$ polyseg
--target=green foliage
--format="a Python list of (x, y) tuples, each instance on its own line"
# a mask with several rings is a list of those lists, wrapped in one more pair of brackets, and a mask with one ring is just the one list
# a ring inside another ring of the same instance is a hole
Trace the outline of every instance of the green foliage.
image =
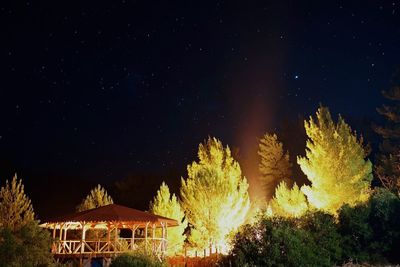
[(308, 204), (305, 197), (304, 193), (300, 191), (300, 190), (296, 183), (294, 185), (291, 189), (288, 188), (285, 182), (281, 182), (278, 186), (275, 192), (275, 195), (271, 201), (270, 201), (268, 209), (272, 216), (289, 217), (298, 217), (303, 215), (308, 209)]
[(128, 254), (123, 254), (116, 257), (112, 260), (110, 267), (165, 267), (168, 266), (164, 263), (160, 261), (155, 257), (148, 255), (140, 253), (126, 253)]
[(7, 229), (16, 230), (28, 223), (34, 220), (34, 214), (30, 199), (26, 196), (24, 190), (24, 186), (21, 179), (19, 180), (17, 179), (17, 175), (15, 175), (12, 180), (10, 184), (7, 179), (5, 186), (0, 189), (0, 226)]
[(243, 224), (250, 207), (250, 203), (248, 191), (248, 184), (246, 178), (242, 176), (241, 170), (238, 162), (233, 159), (229, 147), (224, 148), (221, 142), (215, 138), (209, 138), (204, 144), (200, 144), (198, 154), (199, 162), (194, 162), (188, 166), (188, 179), (182, 179), (181, 194), (182, 206), (185, 210), (190, 226), (192, 226), (189, 238), (190, 242), (200, 249), (208, 247), (212, 244), (223, 249), (226, 247), (227, 239), (228, 234), (237, 230), (239, 226)]
[(379, 262), (399, 262), (400, 256), (398, 252), (400, 248), (400, 219), (398, 215), (400, 212), (400, 200), (398, 196), (385, 189), (376, 189), (368, 203), (358, 205), (353, 208), (345, 206), (340, 210), (339, 217), (339, 230), (343, 238), (344, 259), (353, 259), (358, 261)]
[(32, 266), (52, 266), (54, 262), (52, 254), (50, 253), (51, 243), (50, 235), (48, 231), (40, 227), (37, 223), (33, 221), (24, 225), (15, 232), (8, 228), (2, 228), (0, 231), (0, 266), (3, 267), (24, 266), (28, 267)]
[(168, 186), (163, 182), (160, 187), (155, 198), (150, 204), (150, 211), (158, 215), (177, 220), (181, 224), (178, 226), (172, 227), (168, 229), (168, 238), (167, 255), (173, 255), (182, 252), (184, 243), (186, 236), (184, 233), (186, 228), (188, 224), (183, 210), (181, 207), (175, 194), (171, 195)]
[(364, 262), (369, 260), (369, 252), (367, 248), (372, 240), (373, 236), (373, 231), (368, 222), (370, 212), (370, 208), (369, 203), (364, 203), (351, 208), (349, 205), (344, 205), (341, 209), (339, 213), (339, 231), (343, 238), (343, 242), (342, 246), (343, 250), (343, 258), (347, 260), (351, 259), (357, 262)]
[(370, 193), (370, 185), (372, 178), (372, 165), (370, 161), (365, 159), (366, 153), (363, 147), (363, 140), (358, 138), (356, 134), (344, 120), (340, 115), (336, 124), (333, 120), (328, 108), (320, 106), (316, 114), (316, 120), (311, 116), (309, 121), (305, 121), (305, 127), (308, 137), (307, 144), (306, 157), (298, 157), (298, 162), (302, 170), (307, 176), (311, 183), (311, 186), (302, 186), (301, 189), (307, 197), (308, 203), (315, 208), (336, 215), (338, 210), (344, 203), (353, 206), (360, 202), (368, 200)]
[(97, 185), (97, 187), (96, 187), (90, 191), (89, 195), (82, 201), (80, 205), (79, 204), (76, 208), (78, 212), (96, 208), (107, 205), (112, 204), (113, 204), (113, 199), (109, 196), (107, 192), (101, 185)]
[(229, 256), (223, 262), (223, 264), (237, 266), (331, 266), (337, 263), (341, 256), (341, 252), (340, 245), (341, 239), (336, 230), (334, 218), (330, 215), (319, 213), (310, 214), (300, 219), (278, 218), (280, 217), (266, 218), (261, 217), (254, 225), (246, 225), (242, 227), (240, 232), (236, 234), (233, 240), (233, 248)]
[(316, 212), (310, 212), (305, 214), (305, 216), (299, 219), (299, 226), (309, 234), (312, 238), (316, 246), (317, 250), (318, 257), (326, 260), (326, 264), (339, 263), (342, 257), (342, 238), (338, 231), (338, 226), (334, 216), (323, 212), (318, 211)]
[(289, 152), (283, 150), (283, 144), (278, 141), (276, 134), (270, 134), (266, 133), (260, 140), (258, 153), (260, 157), (259, 170), (261, 174), (261, 181), (263, 185), (266, 195), (267, 200), (271, 199), (274, 194), (276, 188), (280, 182), (290, 183), (290, 179), (292, 174), (291, 168), (292, 166), (289, 160)]

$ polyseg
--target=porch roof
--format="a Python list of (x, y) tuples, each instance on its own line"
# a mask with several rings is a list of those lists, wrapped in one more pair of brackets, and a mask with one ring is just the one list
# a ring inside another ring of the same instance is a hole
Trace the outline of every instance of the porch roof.
[(170, 226), (175, 226), (179, 225), (179, 222), (173, 219), (168, 218), (150, 213), (138, 210), (120, 205), (114, 204), (110, 204), (108, 205), (84, 211), (62, 216), (48, 220), (41, 225), (44, 227), (60, 223), (106, 223), (108, 222), (124, 224), (145, 224), (147, 223), (159, 225), (162, 223), (166, 223)]

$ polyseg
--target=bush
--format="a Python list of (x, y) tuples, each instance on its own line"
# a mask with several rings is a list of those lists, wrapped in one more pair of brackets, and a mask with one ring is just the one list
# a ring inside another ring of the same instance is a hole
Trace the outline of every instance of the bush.
[(400, 212), (400, 199), (396, 195), (385, 189), (380, 188), (375, 190), (372, 196), (368, 202), (355, 207), (343, 206), (339, 213), (339, 230), (343, 238), (344, 261), (351, 259), (360, 262), (369, 262), (378, 263), (393, 262), (391, 263), (399, 262), (400, 256), (398, 252), (400, 248), (400, 219), (398, 215)]
[(321, 212), (314, 212), (312, 213), (308, 213), (303, 217), (299, 219), (299, 223), (301, 228), (305, 230), (311, 236), (314, 243), (317, 255), (321, 260), (326, 258), (326, 265), (331, 265), (340, 263), (342, 258), (342, 237), (339, 233), (337, 224), (334, 216)]
[(48, 231), (38, 226), (36, 222), (32, 222), (22, 226), (19, 230), (13, 231), (7, 228), (0, 229), (0, 267), (7, 266), (50, 266), (54, 265), (54, 261), (53, 256), (50, 251), (51, 245), (51, 239)]
[(162, 262), (159, 261), (158, 258), (142, 253), (126, 253), (128, 254), (123, 254), (118, 256), (112, 260), (110, 267), (162, 267), (166, 266), (166, 264)]
[(341, 238), (337, 232), (333, 216), (321, 213), (314, 214), (309, 214), (300, 219), (270, 218), (260, 218), (254, 225), (245, 225), (238, 234), (236, 234), (233, 240), (233, 248), (229, 256), (221, 261), (221, 265), (246, 266), (331, 266), (337, 263), (341, 257), (341, 248), (340, 250)]

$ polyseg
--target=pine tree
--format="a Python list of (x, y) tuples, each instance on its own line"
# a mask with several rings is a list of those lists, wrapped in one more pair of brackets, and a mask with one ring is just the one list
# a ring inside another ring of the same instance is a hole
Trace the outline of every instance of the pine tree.
[(267, 200), (271, 199), (274, 194), (276, 188), (281, 181), (285, 181), (286, 183), (290, 183), (290, 179), (292, 174), (291, 169), (292, 165), (289, 161), (289, 151), (285, 152), (283, 149), (283, 144), (278, 141), (276, 134), (270, 134), (266, 133), (260, 140), (258, 153), (261, 158), (259, 165), (259, 170), (261, 174), (261, 181), (263, 185), (266, 195)]
[(228, 239), (227, 235), (233, 231), (237, 230), (239, 226), (243, 224), (250, 207), (248, 191), (248, 184), (246, 178), (242, 176), (240, 166), (232, 157), (229, 147), (224, 148), (221, 142), (215, 138), (209, 138), (204, 144), (200, 144), (198, 153), (199, 161), (188, 165), (188, 175), (187, 179), (182, 179), (181, 194), (182, 204), (191, 227), (189, 241), (199, 249), (205, 248), (211, 246), (215, 246), (221, 249), (226, 249)]
[(154, 198), (153, 202), (150, 203), (150, 211), (155, 214), (169, 218), (177, 220), (180, 224), (179, 226), (173, 227), (168, 230), (168, 237), (167, 235), (168, 242), (167, 251), (167, 255), (173, 255), (178, 254), (182, 252), (184, 243), (186, 236), (184, 233), (186, 228), (188, 224), (183, 210), (175, 194), (171, 195), (168, 186), (163, 182), (157, 192), (157, 194)]
[(34, 221), (34, 213), (31, 201), (25, 194), (24, 190), (24, 186), (21, 179), (18, 181), (17, 176), (16, 173), (10, 184), (7, 179), (5, 187), (0, 188), (0, 226), (10, 229), (13, 231), (19, 229), (23, 226)]
[(357, 138), (356, 134), (344, 120), (340, 115), (336, 124), (332, 120), (329, 109), (321, 106), (316, 113), (316, 122), (311, 116), (309, 122), (305, 121), (305, 127), (308, 138), (306, 145), (306, 157), (298, 157), (298, 162), (302, 170), (307, 176), (311, 183), (311, 186), (302, 186), (301, 190), (304, 192), (310, 205), (318, 209), (335, 214), (340, 207), (344, 204), (354, 205), (358, 202), (364, 201), (368, 199), (370, 192), (370, 185), (372, 178), (372, 165), (370, 161), (365, 159), (366, 153), (363, 147), (363, 142), (362, 138)]
[(270, 202), (268, 208), (273, 216), (288, 217), (299, 217), (305, 213), (308, 209), (308, 205), (304, 194), (297, 185), (295, 182), (292, 189), (289, 189), (286, 183), (283, 180), (278, 186), (275, 191), (275, 195)]
[(382, 185), (390, 190), (400, 192), (400, 86), (393, 86), (390, 90), (382, 92), (383, 96), (390, 101), (394, 102), (392, 106), (384, 105), (380, 108), (377, 109), (378, 113), (385, 117), (386, 121), (386, 126), (375, 126), (374, 129), (383, 139), (380, 145), (380, 152), (377, 157), (375, 168), (375, 173), (379, 180), (381, 181)]
[(47, 230), (40, 227), (38, 221), (34, 219), (34, 213), (31, 201), (26, 195), (24, 191), (24, 186), (21, 179), (18, 179), (16, 174), (11, 181), (11, 183), (7, 180), (5, 186), (0, 189), (0, 266), (53, 266), (54, 260), (50, 251), (51, 245), (51, 239), (50, 234)]
[(78, 208), (76, 208), (78, 212), (96, 208), (107, 205), (112, 204), (113, 204), (113, 199), (109, 196), (107, 192), (101, 185), (97, 185), (97, 187), (96, 187), (90, 191), (89, 195), (83, 200), (82, 200), (81, 204), (76, 207)]

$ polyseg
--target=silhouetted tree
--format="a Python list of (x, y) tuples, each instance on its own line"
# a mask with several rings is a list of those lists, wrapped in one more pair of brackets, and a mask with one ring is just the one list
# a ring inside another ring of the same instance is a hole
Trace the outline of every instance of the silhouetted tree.
[(283, 181), (287, 184), (290, 184), (290, 179), (292, 174), (291, 169), (292, 165), (289, 161), (289, 152), (283, 150), (283, 144), (278, 141), (276, 134), (270, 134), (266, 133), (260, 140), (258, 153), (260, 157), (259, 170), (261, 174), (261, 181), (263, 185), (266, 195), (266, 199), (271, 199), (275, 192), (276, 188), (281, 181)]
[(383, 96), (388, 100), (392, 101), (393, 105), (384, 105), (380, 108), (377, 108), (378, 113), (382, 115), (386, 120), (386, 124), (383, 126), (378, 126), (374, 125), (374, 129), (383, 139), (380, 145), (380, 152), (376, 158), (375, 173), (381, 182), (383, 186), (393, 191), (399, 191), (400, 187), (400, 86), (394, 86), (386, 91), (382, 92)]

